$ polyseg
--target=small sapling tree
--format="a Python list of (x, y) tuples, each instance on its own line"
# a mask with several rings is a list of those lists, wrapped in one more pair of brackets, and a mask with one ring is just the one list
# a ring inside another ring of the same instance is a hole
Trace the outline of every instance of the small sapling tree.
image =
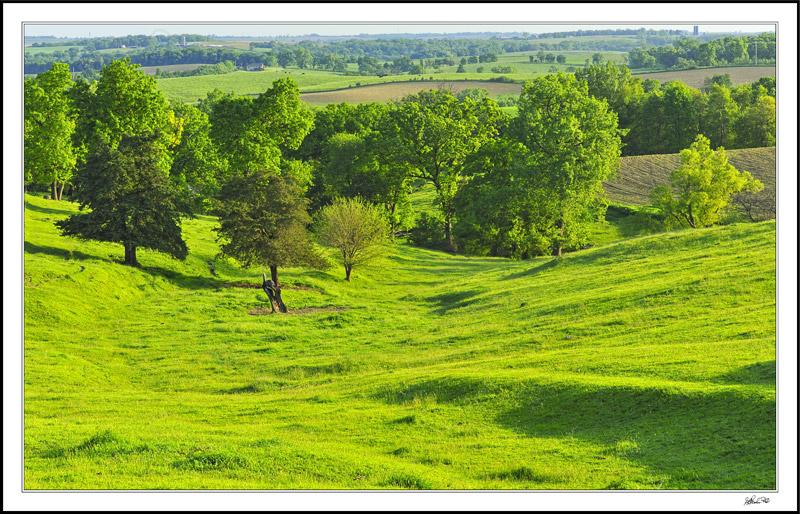
[(652, 203), (661, 213), (667, 226), (687, 226), (693, 228), (709, 226), (718, 221), (724, 214), (732, 196), (743, 191), (755, 193), (763, 189), (763, 184), (746, 171), (739, 171), (729, 164), (723, 147), (712, 150), (708, 139), (702, 135), (698, 135), (691, 147), (681, 151), (682, 166), (671, 173), (670, 180), (672, 187), (666, 185), (658, 186), (651, 191), (650, 198)]
[(362, 266), (380, 255), (388, 236), (388, 229), (386, 223), (377, 207), (358, 198), (340, 199), (320, 211), (317, 230), (317, 234), (325, 244), (339, 251), (345, 270), (346, 280), (350, 281), (353, 267)]

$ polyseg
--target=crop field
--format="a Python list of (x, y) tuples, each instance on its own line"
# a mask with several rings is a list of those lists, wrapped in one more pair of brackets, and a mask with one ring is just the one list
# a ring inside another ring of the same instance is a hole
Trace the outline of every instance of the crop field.
[[(290, 268), (280, 271), (289, 314), (262, 315), (267, 298), (259, 288), (261, 269), (246, 270), (218, 258), (214, 217), (204, 216), (182, 222), (190, 256), (179, 262), (156, 252), (140, 251), (141, 268), (121, 266), (122, 246), (59, 236), (53, 222), (77, 211), (77, 205), (25, 195), (24, 486), (27, 490), (68, 489), (688, 489), (767, 490), (777, 488), (775, 426), (775, 221), (741, 224), (624, 239), (568, 255), (519, 261), (446, 254), (395, 242), (372, 268), (354, 270), (352, 283), (344, 282), (341, 266), (322, 272)], [(215, 261), (216, 277), (206, 262)]]
[[(664, 154), (639, 156), (622, 157), (617, 180), (604, 182), (605, 192), (611, 201), (627, 205), (640, 206), (649, 204), (649, 193), (655, 186), (668, 184), (671, 172), (681, 166), (680, 154)], [(730, 164), (740, 171), (747, 171), (764, 184), (764, 190), (753, 196), (754, 212), (757, 219), (774, 219), (776, 214), (776, 152), (775, 147), (725, 150)]]
[(730, 74), (731, 85), (747, 84), (758, 81), (762, 77), (775, 77), (776, 71), (775, 66), (751, 66), (749, 67), (728, 67), (708, 68), (689, 70), (667, 72), (639, 73), (633, 72), (634, 75), (642, 78), (642, 80), (649, 79), (654, 79), (663, 83), (670, 80), (681, 80), (687, 85), (694, 88), (702, 88), (705, 78), (710, 78), (716, 75)]
[(353, 104), (358, 103), (379, 102), (383, 103), (392, 100), (398, 100), (408, 95), (417, 93), (422, 90), (435, 89), (448, 89), (454, 93), (458, 93), (468, 88), (478, 88), (485, 89), (490, 95), (509, 94), (520, 94), (522, 84), (474, 81), (435, 81), (417, 81), (365, 86), (329, 92), (303, 93), (300, 97), (307, 102), (320, 103), (336, 103), (345, 102)]

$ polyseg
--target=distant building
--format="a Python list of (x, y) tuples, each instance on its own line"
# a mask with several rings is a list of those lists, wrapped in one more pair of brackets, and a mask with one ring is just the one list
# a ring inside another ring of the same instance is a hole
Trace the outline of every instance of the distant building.
[(255, 64), (248, 64), (246, 70), (249, 71), (263, 71), (264, 67), (263, 63), (257, 63)]
[(693, 35), (697, 36), (698, 34), (699, 36), (699, 26), (695, 26), (697, 25), (693, 26)]

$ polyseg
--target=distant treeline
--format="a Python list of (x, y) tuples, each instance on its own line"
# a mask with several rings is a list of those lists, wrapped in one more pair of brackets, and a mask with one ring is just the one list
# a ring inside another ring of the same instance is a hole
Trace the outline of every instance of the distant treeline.
[(629, 66), (633, 69), (650, 68), (672, 70), (686, 69), (695, 66), (715, 66), (729, 64), (754, 64), (757, 58), (759, 64), (774, 64), (776, 56), (776, 42), (774, 33), (765, 33), (758, 36), (727, 37), (701, 43), (692, 38), (682, 38), (675, 41), (672, 46), (667, 46), (647, 49), (639, 48), (630, 51), (628, 55)]

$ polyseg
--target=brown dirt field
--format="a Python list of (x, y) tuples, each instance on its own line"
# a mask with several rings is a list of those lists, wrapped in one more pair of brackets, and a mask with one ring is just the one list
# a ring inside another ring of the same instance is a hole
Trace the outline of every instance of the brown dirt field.
[(732, 85), (737, 85), (755, 82), (765, 76), (773, 77), (777, 74), (774, 66), (772, 67), (729, 67), (713, 68), (666, 72), (635, 74), (643, 80), (648, 79), (655, 79), (663, 83), (670, 80), (681, 80), (688, 86), (699, 89), (703, 86), (704, 79), (719, 75), (730, 74)]
[(336, 91), (324, 92), (301, 93), (300, 98), (305, 101), (316, 103), (339, 103), (343, 102), (352, 103), (385, 102), (392, 100), (398, 100), (410, 94), (415, 94), (423, 90), (444, 88), (456, 93), (468, 88), (479, 88), (486, 89), (490, 95), (507, 94), (520, 94), (522, 84), (516, 84), (481, 81), (413, 81), (411, 82), (393, 83), (363, 86)]
[[(311, 314), (319, 312), (340, 312), (350, 310), (349, 308), (332, 308), (312, 307), (307, 308), (289, 309), (286, 314), (290, 315), (297, 314), (295, 315)], [(248, 314), (255, 316), (256, 315), (270, 315), (272, 310), (264, 308), (256, 308), (248, 311)], [(275, 314), (280, 314), (277, 310)]]

